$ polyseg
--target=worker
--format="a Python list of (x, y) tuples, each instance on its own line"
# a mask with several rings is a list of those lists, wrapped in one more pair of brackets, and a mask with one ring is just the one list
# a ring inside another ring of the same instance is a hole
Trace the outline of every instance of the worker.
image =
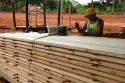
[(103, 36), (103, 33), (104, 21), (100, 18), (96, 16), (96, 10), (93, 8), (88, 8), (86, 11), (85, 19), (86, 18), (88, 18), (83, 28), (82, 29), (76, 21), (75, 26), (80, 34), (82, 35), (89, 36), (95, 36), (99, 37)]

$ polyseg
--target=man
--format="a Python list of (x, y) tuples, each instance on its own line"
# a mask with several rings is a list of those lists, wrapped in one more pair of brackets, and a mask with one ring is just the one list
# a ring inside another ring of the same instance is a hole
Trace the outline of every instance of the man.
[(86, 10), (86, 16), (84, 17), (88, 18), (88, 19), (85, 24), (83, 28), (79, 28), (81, 27), (79, 25), (76, 21), (75, 26), (76, 27), (78, 31), (81, 35), (92, 36), (102, 37), (103, 35), (103, 33), (104, 21), (100, 18), (96, 16), (96, 10), (94, 8), (90, 8)]

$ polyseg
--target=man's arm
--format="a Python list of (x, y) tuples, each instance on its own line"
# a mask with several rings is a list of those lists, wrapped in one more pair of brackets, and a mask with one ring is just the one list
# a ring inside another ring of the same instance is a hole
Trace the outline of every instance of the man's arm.
[(101, 36), (99, 37), (103, 36), (104, 23), (105, 22), (101, 19), (99, 19), (98, 26), (98, 36)]
[(80, 34), (83, 33), (84, 33), (85, 29), (86, 31), (87, 25), (87, 21), (85, 24), (83, 28), (79, 28), (81, 27), (79, 25), (76, 21), (75, 26)]

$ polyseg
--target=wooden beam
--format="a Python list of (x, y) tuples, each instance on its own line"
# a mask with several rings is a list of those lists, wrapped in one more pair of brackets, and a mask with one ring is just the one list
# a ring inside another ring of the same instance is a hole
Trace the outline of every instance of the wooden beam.
[(28, 16), (29, 11), (28, 13), (29, 9), (28, 8), (29, 4), (28, 0), (25, 0), (25, 4), (26, 12), (26, 32), (29, 32), (29, 14)]
[(12, 7), (13, 15), (13, 25), (15, 31), (16, 29), (15, 30), (16, 27), (16, 23), (15, 10), (15, 0), (11, 0)]
[(61, 2), (62, 1), (58, 0), (58, 26), (60, 26), (60, 20), (61, 8)]
[(44, 26), (46, 26), (46, 0), (44, 0), (43, 3), (43, 12), (44, 22)]

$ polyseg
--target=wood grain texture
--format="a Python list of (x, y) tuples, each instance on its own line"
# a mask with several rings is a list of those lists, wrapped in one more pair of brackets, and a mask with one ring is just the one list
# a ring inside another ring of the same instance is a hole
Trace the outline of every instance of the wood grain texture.
[(49, 34), (29, 33), (6, 33), (4, 34), (0, 34), (0, 76), (3, 77), (8, 80), (12, 83), (124, 83), (125, 81), (125, 44), (123, 44), (125, 41), (124, 39), (116, 39), (99, 37), (95, 37), (71, 36), (55, 36), (43, 37), (48, 35)]

